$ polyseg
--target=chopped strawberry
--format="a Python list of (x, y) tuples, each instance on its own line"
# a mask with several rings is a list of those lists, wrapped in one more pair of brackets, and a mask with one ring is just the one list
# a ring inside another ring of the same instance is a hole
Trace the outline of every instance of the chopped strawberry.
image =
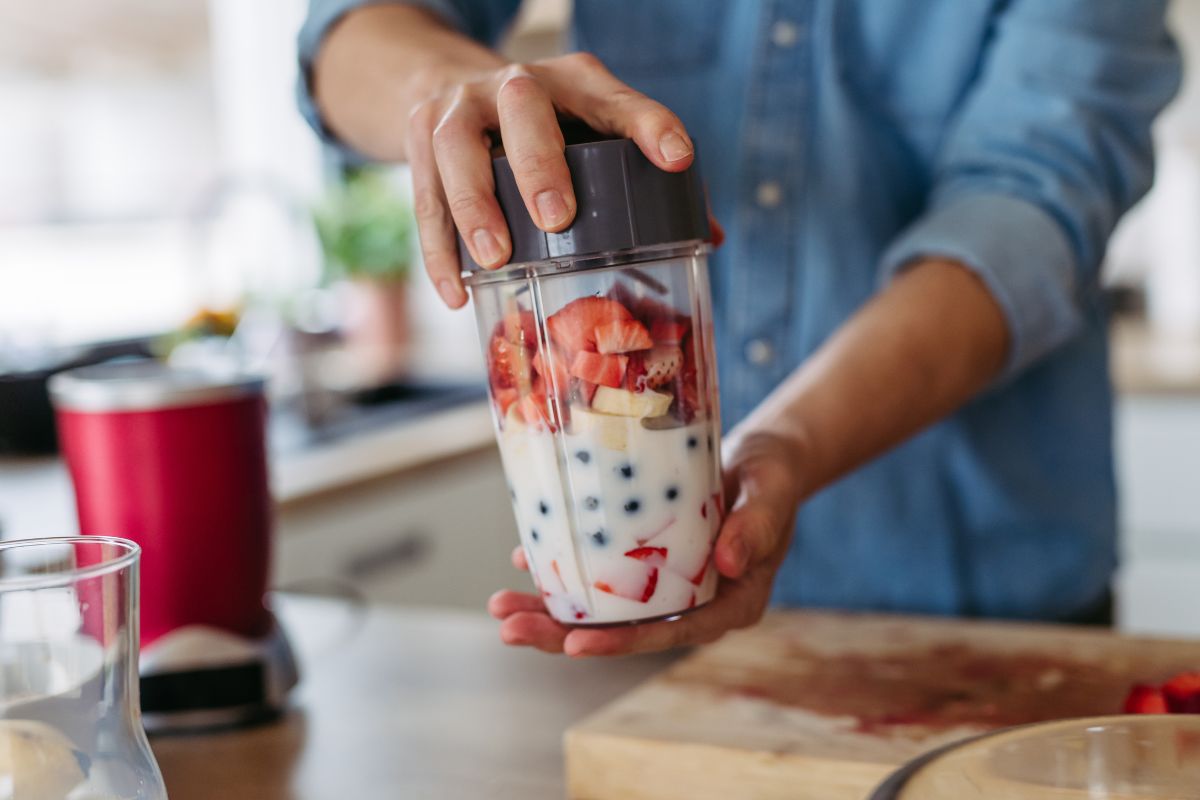
[(627, 557), (647, 562), (657, 567), (664, 565), (668, 554), (668, 548), (664, 547), (641, 546), (628, 551), (624, 555)]
[(707, 519), (708, 517), (708, 502), (707, 500), (702, 503), (700, 511), (702, 518)]
[(709, 560), (707, 557), (697, 572), (688, 579), (694, 585), (699, 586), (703, 580), (707, 572), (709, 564)]
[(680, 345), (691, 329), (690, 322), (683, 320), (656, 319), (652, 324), (650, 330), (650, 336), (655, 344), (669, 344)]
[(679, 347), (671, 345), (655, 345), (645, 357), (645, 385), (650, 388), (656, 388), (672, 381), (678, 374), (683, 362), (683, 354)]
[(645, 578), (638, 578), (634, 576), (623, 575), (620, 580), (596, 580), (592, 586), (599, 591), (643, 603), (648, 602), (655, 592), (658, 581), (658, 567), (651, 567), (645, 574)]
[(596, 329), (616, 321), (632, 320), (633, 316), (625, 306), (611, 299), (594, 296), (586, 296), (572, 301), (547, 319), (547, 329), (551, 342), (569, 354), (587, 350), (596, 351)]
[(519, 400), (519, 391), (515, 388), (500, 388), (493, 390), (493, 398), (499, 410), (501, 416), (505, 415), (511, 405)]
[(1200, 672), (1185, 672), (1177, 675), (1164, 684), (1162, 691), (1167, 708), (1172, 713), (1200, 713)]
[(1168, 714), (1167, 702), (1162, 691), (1157, 687), (1145, 684), (1138, 684), (1133, 686), (1124, 703), (1123, 713), (1130, 714)]
[(535, 348), (537, 341), (537, 333), (535, 317), (532, 311), (522, 310), (510, 313), (497, 325), (497, 330), (503, 330), (504, 337), (510, 341), (524, 344), (528, 348)]
[(586, 351), (581, 351), (576, 354), (569, 371), (571, 375), (593, 384), (616, 388), (620, 387), (625, 374), (629, 358), (623, 355), (607, 355)]
[(514, 388), (529, 380), (530, 359), (524, 346), (518, 342), (514, 342), (499, 334), (493, 334), (489, 344), (488, 359), (489, 379), (492, 389)]
[(691, 609), (695, 607), (696, 603), (696, 595), (693, 590), (687, 609)]
[[(537, 351), (532, 358), (532, 367), (539, 376), (549, 378), (556, 391), (564, 393), (567, 389), (570, 377), (568, 368), (561, 354), (554, 353), (547, 359), (543, 358), (543, 352)], [(546, 361), (550, 361), (547, 367)]]
[(521, 398), (517, 404), (517, 409), (522, 421), (531, 426), (549, 428), (552, 432), (555, 428), (551, 421), (545, 395), (535, 394), (530, 394)]
[(595, 332), (596, 349), (602, 354), (623, 353), (647, 349), (653, 346), (654, 342), (645, 326), (633, 319), (626, 320), (614, 320), (596, 327)]

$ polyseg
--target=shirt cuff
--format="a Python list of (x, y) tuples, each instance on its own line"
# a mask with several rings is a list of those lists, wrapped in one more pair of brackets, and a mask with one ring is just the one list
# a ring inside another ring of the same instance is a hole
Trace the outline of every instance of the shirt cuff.
[(1007, 380), (1080, 332), (1083, 320), (1076, 299), (1075, 261), (1067, 235), (1051, 215), (1035, 204), (1009, 195), (994, 193), (974, 193), (945, 199), (901, 234), (885, 252), (880, 267), (880, 284), (886, 284), (904, 267), (921, 258), (944, 258), (962, 263), (982, 280), (1003, 311), (1010, 331), (1010, 351), (1000, 380)]
[(297, 100), (301, 113), (324, 142), (334, 147), (351, 162), (363, 163), (369, 160), (339, 140), (322, 119), (313, 95), (312, 68), (319, 49), (330, 29), (348, 13), (356, 9), (376, 5), (407, 5), (425, 9), (439, 16), (450, 26), (461, 31), (467, 30), (466, 22), (452, 0), (311, 0), (307, 16), (298, 36), (299, 80), (297, 84)]

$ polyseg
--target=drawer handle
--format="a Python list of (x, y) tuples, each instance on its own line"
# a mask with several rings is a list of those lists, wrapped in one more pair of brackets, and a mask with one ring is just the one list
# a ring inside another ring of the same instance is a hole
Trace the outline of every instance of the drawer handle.
[(349, 579), (364, 580), (383, 572), (414, 565), (424, 560), (432, 548), (430, 537), (422, 533), (409, 533), (376, 549), (358, 553), (346, 561), (341, 573)]

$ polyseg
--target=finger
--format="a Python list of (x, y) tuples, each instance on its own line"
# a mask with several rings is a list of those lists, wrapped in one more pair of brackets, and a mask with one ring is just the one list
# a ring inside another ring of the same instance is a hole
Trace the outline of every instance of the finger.
[(487, 604), (488, 613), (495, 618), (501, 620), (520, 612), (545, 612), (545, 606), (541, 598), (536, 595), (508, 590), (500, 590), (490, 597)]
[(443, 301), (451, 309), (459, 308), (467, 301), (467, 295), (461, 281), (461, 270), (454, 229), (445, 198), (432, 147), (432, 137), (439, 111), (438, 104), (431, 102), (420, 105), (414, 112), (410, 120), (408, 150), (413, 187), (414, 209), (425, 269)]
[(507, 262), (511, 252), (509, 232), (496, 200), (490, 150), (485, 139), (485, 121), (470, 103), (465, 94), (460, 93), (434, 129), (432, 140), (434, 156), (451, 216), (476, 263), (486, 268), (496, 268)]
[(538, 73), (538, 77), (563, 108), (598, 130), (623, 136), (633, 139), (648, 159), (661, 169), (676, 172), (687, 168), (693, 161), (694, 147), (685, 127), (676, 115), (661, 104), (634, 90), (613, 76), (596, 57), (585, 53), (578, 53), (558, 61), (560, 66)]
[(576, 205), (568, 168), (563, 154), (564, 140), (551, 99), (534, 76), (521, 69), (506, 78), (497, 92), (497, 111), (504, 148), (516, 182), (529, 213), (539, 228), (548, 232), (557, 232), (568, 226), (574, 217)]
[(512, 563), (515, 568), (522, 571), (528, 571), (529, 567), (527, 558), (523, 548), (518, 545), (513, 549), (511, 556)]
[(501, 639), (507, 644), (517, 646), (531, 646), (543, 651), (553, 653), (562, 652), (564, 640), (569, 629), (555, 621), (543, 612), (518, 612), (505, 619), (501, 624), (500, 631)]

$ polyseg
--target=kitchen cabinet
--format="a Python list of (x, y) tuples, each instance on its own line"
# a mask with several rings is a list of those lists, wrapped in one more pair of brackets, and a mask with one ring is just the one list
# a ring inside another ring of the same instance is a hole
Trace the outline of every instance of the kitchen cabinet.
[(1178, 393), (1166, 394), (1124, 394), (1119, 401), (1116, 418), (1122, 564), (1116, 580), (1119, 624), (1128, 631), (1200, 636), (1200, 393)]
[(274, 580), (275, 586), (316, 593), (360, 595), (369, 602), (482, 610), (490, 593), (504, 587), (529, 589), (528, 578), (511, 567), (510, 552), (519, 540), (497, 449), (491, 445), (471, 452), (281, 504), (278, 514)]

